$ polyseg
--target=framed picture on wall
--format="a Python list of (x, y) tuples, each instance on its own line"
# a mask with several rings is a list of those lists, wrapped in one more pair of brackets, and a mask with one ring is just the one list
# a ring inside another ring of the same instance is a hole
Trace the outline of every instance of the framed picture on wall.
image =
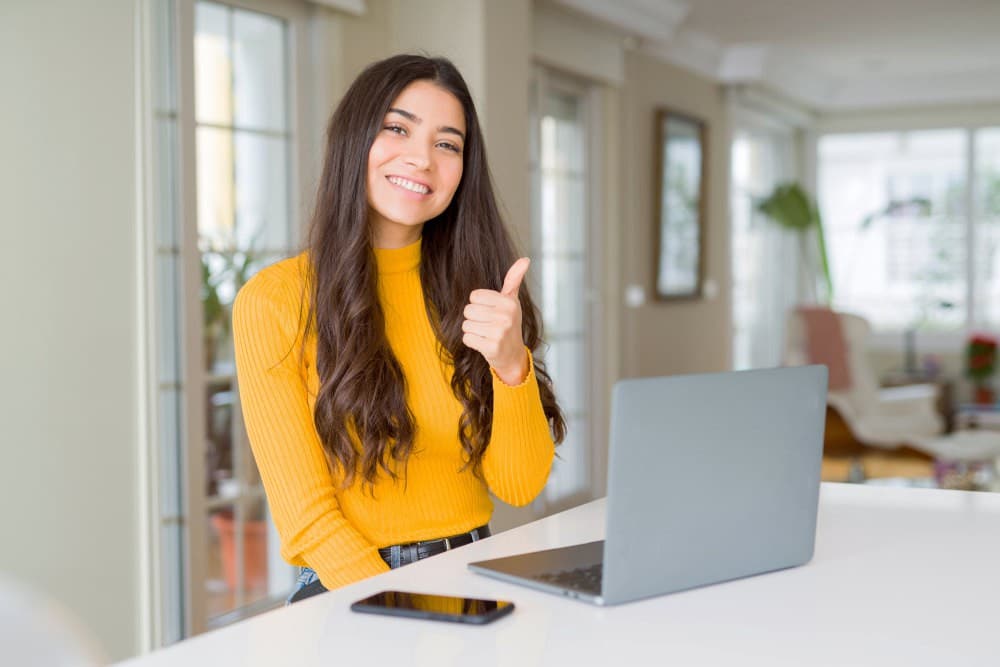
[(705, 211), (707, 172), (707, 127), (702, 120), (666, 109), (657, 109), (656, 114), (655, 176), (656, 180), (655, 229), (655, 297), (660, 300), (697, 299), (701, 296), (704, 273)]

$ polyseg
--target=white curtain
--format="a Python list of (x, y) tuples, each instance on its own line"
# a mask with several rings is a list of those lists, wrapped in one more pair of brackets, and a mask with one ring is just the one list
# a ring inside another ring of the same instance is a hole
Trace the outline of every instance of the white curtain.
[(795, 179), (793, 133), (762, 128), (744, 127), (736, 131), (732, 148), (732, 212), (733, 340), (734, 369), (761, 368), (780, 365), (783, 355), (785, 322), (788, 312), (799, 302), (802, 291), (799, 266), (801, 260), (800, 241), (796, 234), (779, 226), (756, 211), (757, 203), (768, 195), (777, 184)]

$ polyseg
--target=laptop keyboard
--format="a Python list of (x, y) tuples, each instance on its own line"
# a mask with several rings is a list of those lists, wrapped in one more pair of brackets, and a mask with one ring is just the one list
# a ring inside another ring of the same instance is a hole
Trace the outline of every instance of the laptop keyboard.
[(600, 595), (601, 591), (601, 584), (603, 564), (599, 563), (591, 566), (537, 575), (535, 578), (540, 581), (558, 586)]

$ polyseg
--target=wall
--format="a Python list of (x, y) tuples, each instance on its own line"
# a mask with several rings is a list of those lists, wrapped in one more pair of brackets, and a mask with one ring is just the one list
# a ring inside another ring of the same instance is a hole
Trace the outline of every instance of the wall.
[[(636, 51), (626, 51), (621, 132), (621, 209), (620, 233), (622, 241), (621, 276), (623, 285), (637, 284), (645, 287), (647, 299), (643, 307), (622, 307), (622, 374), (627, 377), (729, 370), (731, 329), (728, 203), (730, 130), (723, 93), (720, 85)], [(701, 117), (708, 123), (708, 175), (706, 279), (715, 283), (716, 296), (695, 301), (659, 303), (652, 299), (655, 243), (654, 210), (655, 195), (654, 172), (654, 112), (659, 106)]]
[(533, 30), (533, 55), (537, 62), (587, 79), (617, 87), (625, 81), (623, 35), (615, 29), (573, 12), (548, 0), (537, 0), (534, 6), (532, 26)]
[(0, 79), (5, 85), (0, 110), (0, 245), (6, 249), (0, 269), (0, 309), (5, 315), (0, 331), (0, 522), (3, 529), (0, 569), (68, 606), (95, 633), (112, 659), (133, 655), (139, 648), (138, 431), (135, 154), (134, 121), (134, 3), (127, 0), (29, 2), (6, 0), (0, 10)]
[(890, 130), (904, 130), (992, 125), (1000, 125), (1000, 105), (992, 104), (980, 104), (976, 105), (958, 105), (901, 109), (882, 109), (850, 112), (846, 111), (823, 113), (818, 115), (815, 129), (818, 134), (845, 132), (874, 132)]
[(452, 60), (459, 68), (469, 87), (477, 106), (481, 106), (486, 91), (484, 45), (483, 40), (486, 28), (484, 24), (484, 0), (436, 0), (431, 9), (427, 4), (408, 0), (391, 0), (390, 23), (391, 47), (393, 52), (423, 52), (431, 56), (442, 55)]
[[(500, 3), (487, 0), (484, 5), (484, 64), (485, 96), (480, 108), (482, 114), (489, 161), (502, 212), (520, 248), (525, 251), (530, 247), (532, 222), (531, 218), (529, 161), (529, 85), (532, 75), (531, 54), (532, 16), (530, 0), (506, 0)], [(536, 296), (539, 292), (536, 272), (531, 281)]]

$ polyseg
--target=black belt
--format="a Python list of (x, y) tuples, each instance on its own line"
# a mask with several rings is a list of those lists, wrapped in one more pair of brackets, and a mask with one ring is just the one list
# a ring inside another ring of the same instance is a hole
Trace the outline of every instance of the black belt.
[[(451, 549), (459, 547), (490, 536), (491, 532), (487, 524), (462, 534), (438, 539), (391, 546), (379, 549), (379, 555), (391, 568), (395, 568), (412, 563), (427, 557), (439, 554)], [(289, 602), (293, 603), (326, 591), (319, 579), (300, 589), (290, 598)]]
[[(490, 531), (488, 525), (483, 525), (468, 532), (453, 536), (431, 540), (391, 546), (379, 549), (379, 554), (383, 560), (393, 568), (412, 563), (427, 557), (439, 554), (451, 549), (459, 547), (490, 536)], [(394, 562), (397, 557), (398, 561)]]

